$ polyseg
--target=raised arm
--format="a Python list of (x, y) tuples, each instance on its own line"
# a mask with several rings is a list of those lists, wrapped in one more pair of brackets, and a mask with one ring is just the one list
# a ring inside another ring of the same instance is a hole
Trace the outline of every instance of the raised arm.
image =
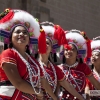
[(95, 79), (93, 75), (87, 77), (94, 86), (96, 89), (100, 90), (100, 83)]

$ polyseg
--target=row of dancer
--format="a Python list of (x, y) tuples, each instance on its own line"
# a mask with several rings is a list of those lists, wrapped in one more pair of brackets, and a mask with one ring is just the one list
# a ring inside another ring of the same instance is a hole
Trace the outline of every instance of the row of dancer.
[[(87, 43), (87, 39), (85, 35), (80, 32), (81, 31), (75, 30), (67, 31), (66, 35), (64, 31), (61, 27), (48, 22), (42, 23), (39, 24), (34, 18), (33, 16), (26, 12), (21, 10), (12, 10), (6, 9), (1, 15), (0, 25), (0, 29), (2, 34), (7, 34), (7, 35), (2, 35), (0, 36), (5, 37), (3, 42), (9, 43), (9, 47), (8, 49), (3, 51), (0, 57), (0, 98), (10, 100), (50, 100), (55, 99), (53, 100), (58, 100), (58, 93), (61, 86), (61, 91), (63, 91), (63, 93), (60, 99), (63, 100), (84, 100), (84, 92), (86, 84), (86, 76), (94, 86), (96, 89), (100, 89), (99, 83), (94, 77), (89, 67), (85, 64), (83, 60), (87, 54), (87, 58), (90, 51), (88, 51), (89, 47), (89, 43)], [(52, 51), (53, 47), (53, 45), (56, 41), (59, 45), (63, 45), (63, 64), (62, 64), (58, 66), (52, 63), (52, 58), (50, 55)], [(39, 52), (37, 59), (29, 55), (32, 48), (29, 49), (29, 44), (32, 44), (32, 36), (38, 38), (38, 54)], [(9, 33), (9, 41), (6, 39), (8, 39), (8, 35)]]
[[(45, 32), (41, 28), (39, 24), (33, 16), (28, 13), (24, 11), (15, 9), (11, 10), (10, 9), (6, 9), (2, 14), (1, 12), (0, 28), (1, 34), (0, 32), (1, 37), (1, 41), (7, 43), (8, 47), (9, 48), (5, 50), (1, 53), (0, 58), (0, 98), (4, 100), (4, 99), (11, 100), (48, 100), (50, 99), (57, 100), (57, 98), (55, 94), (53, 93), (55, 92), (58, 80), (60, 80), (59, 83), (62, 86), (75, 96), (79, 98), (81, 100), (83, 100), (83, 97), (79, 94), (77, 92), (65, 79), (64, 73), (57, 67), (55, 68), (53, 64), (49, 62), (52, 73), (46, 73), (48, 72), (43, 69), (44, 67), (45, 66), (40, 63), (37, 63), (41, 61), (40, 60), (38, 61), (31, 56), (30, 53), (29, 45), (33, 43), (32, 38), (33, 37), (39, 38), (38, 39), (38, 44), (39, 52), (44, 58), (42, 59), (48, 58), (44, 55), (49, 51), (49, 48), (46, 42), (46, 37)], [(55, 77), (54, 78), (52, 77), (51, 76), (51, 75)], [(59, 34), (56, 32), (57, 33), (56, 36)], [(56, 75), (59, 74), (60, 72), (60, 75)], [(57, 36), (56, 39), (58, 39)], [(61, 44), (61, 39), (60, 42)], [(57, 72), (58, 70), (58, 74)], [(52, 85), (52, 89), (51, 87)]]
[[(99, 64), (100, 66), (99, 59), (100, 59), (99, 56), (100, 56), (98, 50), (99, 52), (99, 48), (100, 44), (99, 45), (100, 40), (96, 40), (100, 38), (100, 37), (98, 37), (94, 38), (92, 42), (87, 37), (85, 32), (82, 32), (78, 30), (69, 30), (71, 31), (66, 31), (66, 35), (65, 36), (68, 42), (68, 44), (64, 44), (63, 46), (64, 48), (62, 53), (61, 51), (62, 59), (62, 64), (59, 65), (59, 69), (60, 67), (64, 73), (66, 77), (66, 80), (71, 84), (72, 84), (79, 94), (80, 93), (85, 99), (88, 93), (89, 95), (89, 88), (93, 90), (95, 89), (99, 89), (100, 88), (99, 86), (100, 78), (97, 73), (99, 72)], [(67, 91), (63, 88), (61, 88), (62, 93), (61, 100), (70, 100), (77, 99), (73, 96)], [(48, 33), (52, 32), (50, 26), (50, 22), (48, 26), (46, 26), (44, 25), (43, 27), (46, 33)], [(92, 62), (92, 66), (95, 66), (92, 73), (89, 67)], [(91, 97), (92, 100), (97, 99), (97, 100), (100, 98), (98, 97)], [(49, 32), (47, 31), (47, 27), (49, 26)], [(47, 22), (43, 22), (44, 24), (49, 23)], [(87, 100), (90, 100), (90, 98), (87, 98)], [(91, 55), (92, 52), (92, 57)], [(90, 59), (91, 56), (91, 61)]]

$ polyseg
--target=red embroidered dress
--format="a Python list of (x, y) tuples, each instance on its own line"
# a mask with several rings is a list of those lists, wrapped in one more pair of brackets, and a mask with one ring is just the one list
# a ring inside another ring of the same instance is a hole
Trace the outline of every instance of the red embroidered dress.
[[(84, 92), (84, 90), (86, 83), (85, 79), (86, 81), (86, 76), (88, 76), (92, 74), (90, 69), (86, 64), (82, 63), (81, 65), (81, 63), (79, 64), (75, 67), (73, 67), (68, 69), (65, 67), (63, 66), (65, 65), (61, 66), (60, 66), (65, 74), (66, 74), (66, 78), (68, 82), (69, 80), (69, 83), (73, 85), (76, 90), (82, 95)], [(73, 95), (72, 95), (67, 91), (63, 88), (62, 87), (63, 94), (61, 98), (61, 100), (74, 100), (72, 99), (78, 100), (76, 97), (75, 99)]]
[[(45, 77), (48, 81), (48, 82), (50, 85), (54, 93), (57, 85), (57, 81), (63, 81), (65, 78), (65, 76), (61, 69), (57, 66), (52, 64), (53, 63), (49, 62), (50, 64), (50, 66), (48, 67), (44, 66), (40, 61), (40, 65), (43, 67), (41, 67), (44, 73)], [(45, 100), (51, 100), (51, 98), (43, 89), (45, 96)]]
[[(2, 64), (5, 63), (10, 63), (16, 65), (18, 69), (19, 73), (22, 78), (30, 83), (29, 78), (29, 73), (26, 65), (20, 57), (17, 52), (16, 52), (12, 49), (8, 49), (2, 52), (4, 53), (1, 54), (0, 63), (0, 100), (4, 99), (7, 100), (34, 100), (33, 97), (34, 99), (34, 95), (27, 94), (22, 92), (18, 90), (11, 84), (4, 71), (2, 67)], [(37, 66), (39, 67), (39, 65), (37, 61), (33, 58), (32, 57), (28, 57), (28, 62), (30, 65), (33, 71), (34, 75), (32, 78), (35, 83), (38, 81), (38, 75), (39, 77), (38, 73), (38, 70)], [(38, 68), (40, 69), (40, 76), (43, 77), (43, 74), (41, 68)], [(34, 63), (32, 61), (33, 59)]]
[[(87, 78), (86, 80), (86, 86), (88, 86), (90, 90), (96, 90), (94, 86), (92, 84)], [(93, 71), (93, 75), (96, 79), (97, 80), (100, 82), (100, 77), (96, 71), (94, 69)], [(95, 96), (97, 97), (91, 97), (91, 100), (95, 100), (93, 99), (97, 100), (100, 99), (100, 96)]]

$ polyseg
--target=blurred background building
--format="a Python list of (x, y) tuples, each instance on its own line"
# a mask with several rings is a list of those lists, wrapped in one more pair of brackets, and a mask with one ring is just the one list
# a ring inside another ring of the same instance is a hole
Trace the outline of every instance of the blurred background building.
[(15, 8), (25, 10), (27, 11), (36, 17), (39, 18), (41, 22), (44, 21), (50, 21), (56, 24), (62, 25), (61, 26), (65, 29), (63, 30), (78, 29), (82, 31), (85, 31), (91, 39), (94, 37), (99, 35), (100, 33), (100, 0), (0, 0), (0, 12), (4, 11), (5, 8)]

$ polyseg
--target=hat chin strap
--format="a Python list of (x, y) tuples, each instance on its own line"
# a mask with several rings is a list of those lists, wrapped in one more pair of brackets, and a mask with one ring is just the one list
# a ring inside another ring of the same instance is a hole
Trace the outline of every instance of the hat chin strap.
[(68, 44), (73, 44), (76, 48), (78, 51), (78, 46), (73, 42), (68, 42)]

